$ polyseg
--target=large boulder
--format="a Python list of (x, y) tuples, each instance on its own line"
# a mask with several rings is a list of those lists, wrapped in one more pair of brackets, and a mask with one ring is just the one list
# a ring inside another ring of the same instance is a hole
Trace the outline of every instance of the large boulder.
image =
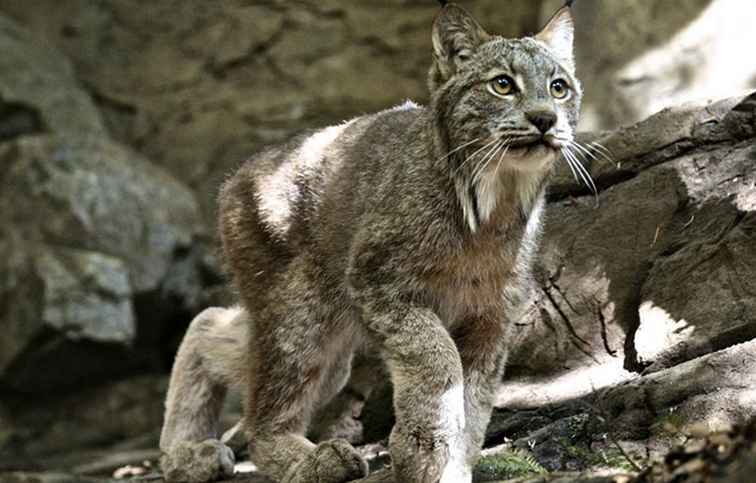
[(597, 404), (612, 421), (613, 430), (628, 437), (645, 438), (652, 444), (654, 440), (663, 439), (669, 436), (691, 434), (702, 428), (705, 432), (721, 430), (736, 425), (742, 425), (756, 417), (756, 386), (752, 381), (756, 365), (756, 340), (751, 340), (618, 385), (601, 392), (597, 397)]
[(529, 320), (523, 322), (522, 334), (512, 351), (508, 381), (499, 401), (502, 405), (529, 407), (584, 394), (598, 388), (632, 378), (641, 370), (653, 371), (754, 338), (756, 328), (752, 282), (756, 247), (752, 226), (756, 189), (752, 167), (754, 156), (753, 138), (756, 133), (756, 95), (670, 109), (637, 124), (602, 136), (598, 140), (611, 154), (609, 163), (595, 150), (597, 160), (587, 159), (601, 193), (595, 198), (568, 178), (564, 171), (557, 175), (551, 194), (542, 246), (537, 262), (539, 288)]
[[(116, 139), (135, 147), (195, 190), (209, 224), (214, 223), (216, 193), (221, 180), (253, 152), (269, 142), (281, 141), (296, 130), (337, 122), (355, 115), (386, 108), (410, 98), (423, 103), (427, 98), (426, 75), (431, 60), (430, 25), (440, 5), (432, 0), (420, 2), (356, 2), (349, 0), (309, 0), (297, 2), (186, 2), (178, 0), (156, 0), (135, 8), (129, 0), (102, 1), (95, 0), (0, 0), (0, 8), (66, 52), (93, 95)], [(511, 36), (537, 30), (542, 0), (510, 3), (503, 15), (499, 0), (481, 0), (467, 5), (493, 31)]]
[[(756, 42), (756, 33), (750, 27), (756, 20), (756, 5), (735, 0), (692, 0), (676, 3), (673, 9), (667, 0), (630, 0), (626, 1), (575, 1), (576, 33), (576, 67), (586, 89), (581, 124), (585, 130), (611, 129), (641, 120), (665, 108), (693, 101), (726, 97), (756, 87), (756, 65), (740, 57), (740, 46)], [(544, 5), (543, 19), (565, 2), (561, 0), (547, 0)]]
[[(356, 2), (345, 0), (246, 3), (210, 2), (194, 5), (174, 0), (159, 0), (135, 9), (128, 0), (101, 2), (94, 0), (0, 0), (0, 8), (69, 55), (95, 100), (115, 138), (135, 147), (194, 189), (208, 221), (212, 223), (218, 182), (254, 150), (290, 135), (292, 131), (340, 121), (351, 116), (391, 106), (403, 98), (427, 101), (425, 75), (430, 63), (430, 25), (439, 5), (435, 2)], [(578, 70), (586, 88), (584, 128), (612, 128), (642, 119), (664, 107), (705, 96), (725, 96), (753, 85), (756, 70), (748, 61), (729, 61), (737, 46), (750, 40), (754, 7), (735, 0), (694, 0), (669, 8), (664, 0), (614, 2), (575, 2)], [(498, 0), (460, 2), (480, 18), (489, 30), (513, 37), (536, 31), (564, 0), (509, 1), (504, 9)]]
[[(4, 471), (29, 469), (86, 472), (94, 459), (104, 456), (98, 451), (108, 447), (113, 454), (133, 452), (135, 458), (148, 454), (144, 449), (152, 449), (152, 458), (159, 454), (157, 447), (166, 391), (167, 376), (148, 375), (129, 378), (65, 395), (57, 394), (51, 397), (30, 397), (26, 395), (3, 398), (3, 404), (7, 404), (8, 417), (4, 418), (3, 410), (0, 405), (0, 473)], [(142, 456), (141, 464), (147, 456)]]
[(197, 203), (191, 191), (129, 148), (110, 140), (99, 113), (85, 91), (79, 86), (69, 63), (52, 46), (42, 43), (5, 17), (0, 16), (0, 73), (0, 157), (4, 167), (0, 180), (0, 300), (0, 321), (4, 329), (0, 335), (0, 385), (20, 391), (46, 392), (61, 386), (122, 371), (140, 357), (127, 356), (137, 337), (138, 299), (159, 290), (176, 261), (183, 254), (188, 252), (202, 231)]

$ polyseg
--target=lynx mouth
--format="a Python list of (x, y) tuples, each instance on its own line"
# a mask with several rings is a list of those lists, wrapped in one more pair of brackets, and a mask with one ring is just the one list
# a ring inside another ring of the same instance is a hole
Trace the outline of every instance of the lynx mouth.
[(558, 151), (559, 147), (555, 144), (553, 139), (551, 140), (545, 136), (536, 135), (515, 139), (510, 144), (510, 153), (515, 156), (524, 157), (535, 155), (543, 155), (552, 152)]

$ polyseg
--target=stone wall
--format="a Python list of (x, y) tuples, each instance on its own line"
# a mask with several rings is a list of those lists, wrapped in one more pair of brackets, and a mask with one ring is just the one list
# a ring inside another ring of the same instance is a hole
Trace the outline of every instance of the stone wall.
[[(281, 140), (303, 128), (322, 125), (393, 105), (409, 97), (420, 102), (426, 101), (425, 75), (429, 62), (429, 27), (438, 5), (430, 0), (357, 1), (249, 1), (193, 2), (162, 0), (135, 6), (128, 0), (101, 2), (93, 0), (1, 0), (0, 10), (47, 39), (71, 59), (78, 77), (97, 105), (113, 138), (132, 146), (195, 190), (207, 221), (214, 218), (214, 198), (219, 181), (260, 145)], [(672, 41), (707, 9), (729, 0), (694, 0), (671, 7), (663, 0), (624, 2), (580, 1), (576, 3), (578, 68), (586, 86), (584, 125), (592, 130), (610, 128), (642, 119), (662, 107), (701, 96), (699, 92), (724, 81), (728, 87), (720, 97), (753, 84), (756, 66), (744, 66), (734, 73), (721, 68), (699, 80), (685, 72), (711, 70), (707, 62), (720, 53), (710, 49), (711, 37), (728, 39), (745, 29), (732, 18), (752, 19), (752, 8), (740, 6), (741, 16), (711, 15), (720, 29), (699, 28), (699, 42)], [(490, 31), (510, 36), (534, 32), (561, 3), (557, 0), (500, 1), (472, 0), (461, 3), (477, 15)], [(665, 69), (653, 63), (627, 68), (651, 49), (666, 47)], [(725, 4), (713, 12), (739, 10)], [(672, 67), (666, 60), (672, 56), (676, 59)], [(687, 55), (675, 55), (684, 46)]]
[[(0, 9), (59, 47), (71, 60), (82, 84), (90, 92), (114, 138), (132, 146), (194, 189), (208, 221), (214, 217), (214, 198), (220, 180), (261, 145), (281, 140), (304, 128), (341, 121), (361, 113), (382, 109), (411, 98), (422, 102), (427, 98), (425, 80), (430, 58), (430, 25), (439, 5), (434, 1), (255, 1), (189, 2), (182, 0), (165, 0), (143, 3), (136, 9), (133, 1), (58, 0), (18, 1), (2, 0)], [(497, 0), (470, 2), (469, 7), (484, 19), (491, 29), (511, 36), (537, 29), (541, 0), (514, 3), (504, 15)]]

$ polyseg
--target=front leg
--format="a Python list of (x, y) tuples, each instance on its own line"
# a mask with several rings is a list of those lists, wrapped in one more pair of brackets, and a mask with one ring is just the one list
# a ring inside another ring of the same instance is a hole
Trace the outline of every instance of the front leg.
[(381, 311), (366, 312), (369, 331), (383, 349), (394, 386), (394, 402), (396, 421), (389, 442), (393, 472), (397, 483), (463, 483), (471, 481), (469, 477), (460, 479), (458, 473), (448, 469), (460, 467), (464, 452), (465, 409), (462, 365), (456, 346), (436, 315), (429, 309), (410, 306), (392, 305), (389, 310), (384, 304)]
[(464, 373), (464, 397), (466, 426), (465, 433), (465, 450), (462, 473), (470, 473), (477, 460), (484, 441), (494, 402), (498, 385), (501, 380), (507, 352), (507, 334), (501, 317), (493, 316), (489, 317), (479, 317), (464, 324), (453, 335), (459, 351)]

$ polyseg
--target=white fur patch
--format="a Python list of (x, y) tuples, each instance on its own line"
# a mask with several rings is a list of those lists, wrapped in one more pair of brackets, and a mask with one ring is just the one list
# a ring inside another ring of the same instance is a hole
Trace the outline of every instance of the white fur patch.
[(394, 107), (389, 110), (392, 111), (407, 111), (411, 110), (418, 109), (421, 107), (413, 101), (409, 99), (408, 99), (402, 104)]
[(464, 178), (458, 178), (455, 182), (455, 187), (462, 209), (464, 218), (472, 233), (476, 232), (478, 228), (478, 225), (475, 213), (474, 202), (470, 195), (467, 183), (465, 182)]
[(525, 240), (530, 241), (537, 237), (539, 233), (541, 225), (541, 220), (545, 202), (543, 197), (536, 200), (536, 204), (532, 210), (526, 226), (525, 235)]
[[(497, 163), (491, 163), (491, 165), (474, 186), (475, 199), (481, 224), (488, 223), (504, 193), (507, 189), (516, 191), (517, 200), (525, 212), (529, 212), (539, 193), (539, 189), (544, 176), (544, 171), (555, 156), (553, 153), (547, 153), (541, 158), (526, 157), (518, 160), (515, 154), (504, 161), (506, 168), (500, 166), (497, 173)], [(473, 233), (478, 229), (473, 210), (473, 203), (466, 191), (458, 189), (465, 217)]]
[(501, 195), (501, 189), (502, 181), (500, 176), (495, 171), (496, 166), (493, 166), (488, 173), (484, 173), (476, 185), (475, 188), (478, 209), (481, 223), (487, 223), (494, 211)]
[(237, 323), (237, 319), (241, 317), (247, 318), (248, 317), (245, 309), (238, 305), (234, 305), (224, 310), (221, 314), (218, 320), (219, 325), (224, 325), (222, 326), (231, 325)]
[(448, 436), (449, 452), (449, 458), (443, 471), (439, 483), (469, 483), (471, 479), (471, 472), (466, 463), (466, 451), (464, 434), (465, 426), (464, 387), (461, 383), (453, 386), (440, 397), (440, 426)]
[(259, 214), (273, 234), (284, 241), (291, 226), (292, 208), (301, 197), (300, 189), (296, 182), (297, 178), (302, 177), (306, 178), (313, 174), (322, 163), (327, 150), (353, 121), (349, 121), (341, 125), (329, 127), (319, 131), (307, 138), (288, 160), (283, 163), (272, 173), (260, 178), (257, 193)]

